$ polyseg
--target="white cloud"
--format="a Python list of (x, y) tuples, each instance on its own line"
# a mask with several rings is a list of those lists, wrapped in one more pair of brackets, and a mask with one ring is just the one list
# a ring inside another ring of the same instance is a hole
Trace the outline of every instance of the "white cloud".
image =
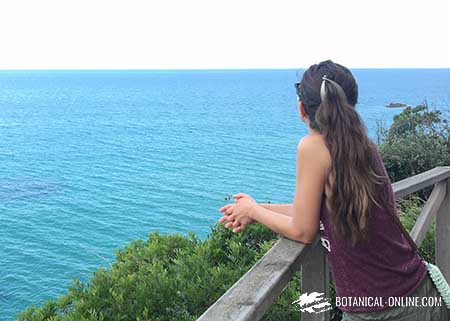
[(330, 59), (350, 67), (450, 67), (450, 52), (447, 39), (450, 26), (446, 1), (431, 0), (427, 1), (361, 1), (299, 1), (229, 0), (225, 1), (203, 0), (118, 1), (114, 0), (42, 0), (38, 1), (6, 0), (0, 3), (0, 69), (107, 68), (290, 68), (306, 67), (321, 60)]

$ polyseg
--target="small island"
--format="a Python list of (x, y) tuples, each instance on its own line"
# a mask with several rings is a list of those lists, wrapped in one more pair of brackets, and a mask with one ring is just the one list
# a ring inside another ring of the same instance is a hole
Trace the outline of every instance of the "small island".
[(391, 103), (387, 105), (384, 106), (387, 107), (391, 108), (404, 107), (408, 107), (408, 105), (407, 104), (399, 103)]

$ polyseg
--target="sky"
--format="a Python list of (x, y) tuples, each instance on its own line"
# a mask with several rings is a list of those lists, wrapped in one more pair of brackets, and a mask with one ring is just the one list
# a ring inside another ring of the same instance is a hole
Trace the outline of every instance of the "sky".
[(450, 68), (450, 32), (449, 5), (447, 0), (408, 1), (398, 0), (357, 1), (343, 0), (338, 1), (290, 0), (265, 1), (243, 0), (163, 0), (157, 1), (125, 0), (121, 1), (111, 0), (0, 0), (0, 69), (183, 69), (304, 68), (327, 58), (351, 68)]

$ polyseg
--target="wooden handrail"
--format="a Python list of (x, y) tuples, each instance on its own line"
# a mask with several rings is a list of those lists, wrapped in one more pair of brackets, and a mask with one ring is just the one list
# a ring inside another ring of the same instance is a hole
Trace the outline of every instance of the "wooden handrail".
[(432, 221), (445, 198), (446, 194), (447, 186), (446, 181), (441, 181), (436, 184), (431, 194), (418, 217), (414, 226), (410, 232), (411, 237), (418, 246), (421, 244)]
[[(302, 272), (302, 292), (320, 291), (328, 295), (329, 271), (325, 261), (319, 234), (312, 245), (308, 245), (290, 240), (282, 236), (268, 252), (245, 274), (212, 305), (196, 321), (256, 321), (260, 320), (297, 271), (301, 268)], [(392, 184), (396, 200), (429, 186), (435, 186), (429, 198), (410, 233), (413, 239), (417, 244), (421, 243), (434, 216), (437, 216), (436, 233), (436, 263), (440, 268), (446, 278), (450, 283), (450, 166), (435, 168)], [(329, 320), (329, 313), (305, 313), (301, 312), (302, 321)]]
[[(302, 244), (283, 237), (281, 237), (267, 253), (245, 274), (205, 312), (201, 316), (197, 321), (230, 321), (259, 320), (264, 314), (292, 278), (295, 272), (298, 271), (303, 260), (310, 251), (311, 245)], [(313, 244), (318, 242), (319, 238), (318, 236)]]
[(392, 185), (395, 194), (395, 198), (399, 199), (413, 193), (425, 188), (433, 185), (450, 177), (450, 166), (443, 166), (439, 167), (436, 167), (430, 170), (402, 180), (394, 183)]

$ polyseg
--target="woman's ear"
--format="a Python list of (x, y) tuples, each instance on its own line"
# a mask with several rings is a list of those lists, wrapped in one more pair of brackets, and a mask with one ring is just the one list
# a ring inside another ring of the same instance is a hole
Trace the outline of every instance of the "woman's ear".
[(302, 100), (298, 100), (298, 105), (300, 117), (304, 122), (307, 118), (307, 115), (305, 111), (304, 107), (301, 101)]

